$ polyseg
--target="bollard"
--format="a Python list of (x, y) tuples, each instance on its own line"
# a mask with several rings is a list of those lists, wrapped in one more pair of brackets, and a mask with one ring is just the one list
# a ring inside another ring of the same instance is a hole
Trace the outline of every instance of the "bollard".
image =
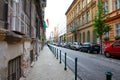
[(52, 53), (53, 51), (53, 46), (52, 48)]
[(60, 64), (61, 62), (61, 49), (60, 51)]
[(53, 54), (54, 52), (54, 46), (53, 48)]
[(67, 70), (66, 63), (66, 56), (67, 54), (65, 52), (65, 66), (64, 70), (66, 71)]
[(51, 45), (50, 48), (51, 52), (52, 50), (51, 49)]
[(55, 57), (55, 48), (53, 46), (53, 52)]
[(77, 58), (75, 58), (75, 80), (77, 80)]
[(56, 56), (56, 47), (55, 49), (55, 58)]
[(54, 55), (54, 46), (52, 50), (52, 51)]
[(113, 76), (112, 72), (105, 72), (106, 76), (106, 80), (112, 80), (112, 74)]
[(57, 51), (57, 55), (56, 59), (58, 59), (58, 48)]

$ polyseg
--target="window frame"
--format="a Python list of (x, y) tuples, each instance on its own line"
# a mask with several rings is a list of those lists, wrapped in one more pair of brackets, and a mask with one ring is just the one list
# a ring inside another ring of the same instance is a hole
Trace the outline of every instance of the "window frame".
[(116, 0), (114, 1), (115, 9), (115, 10), (120, 9), (120, 0)]
[[(120, 23), (115, 24), (115, 33), (116, 33), (116, 36), (120, 36)], [(117, 33), (118, 30), (118, 33)], [(117, 28), (117, 27), (119, 27)], [(119, 34), (118, 34), (119, 33)]]

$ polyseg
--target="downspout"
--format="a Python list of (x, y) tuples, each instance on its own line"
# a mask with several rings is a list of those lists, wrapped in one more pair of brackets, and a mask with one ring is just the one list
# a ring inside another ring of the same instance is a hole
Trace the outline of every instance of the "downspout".
[(13, 0), (13, 12), (12, 21), (11, 26), (12, 24), (11, 28), (12, 26), (11, 30), (15, 30), (15, 26), (16, 18), (16, 2), (17, 1)]
[(32, 20), (31, 15), (31, 9), (32, 5), (31, 7), (32, 4), (32, 0), (30, 0), (30, 34), (30, 38), (32, 38), (32, 31), (31, 30), (32, 30), (31, 26), (32, 28), (31, 23), (31, 18)]
[(5, 15), (4, 14), (5, 21), (4, 28), (7, 29), (8, 29), (8, 0), (7, 1), (6, 3), (5, 1), (5, 8), (4, 6), (5, 13), (4, 11)]

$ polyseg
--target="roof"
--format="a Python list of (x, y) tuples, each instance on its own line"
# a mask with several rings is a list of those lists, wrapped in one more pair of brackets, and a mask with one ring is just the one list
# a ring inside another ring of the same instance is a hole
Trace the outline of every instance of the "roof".
[(65, 14), (66, 15), (70, 10), (76, 2), (78, 0), (73, 0), (73, 1), (70, 6), (67, 10)]

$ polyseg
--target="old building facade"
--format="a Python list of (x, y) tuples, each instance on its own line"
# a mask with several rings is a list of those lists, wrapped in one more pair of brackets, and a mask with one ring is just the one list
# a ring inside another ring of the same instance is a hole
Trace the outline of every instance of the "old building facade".
[(114, 41), (116, 36), (120, 36), (120, 0), (104, 0), (104, 5), (106, 12), (106, 17), (108, 17), (106, 23), (110, 25), (111, 27), (111, 31), (104, 36), (106, 36), (110, 37), (110, 41), (113, 42)]
[(36, 60), (43, 45), (43, 42), (41, 38), (43, 36), (45, 36), (45, 28), (43, 27), (44, 17), (44, 9), (46, 5), (46, 0), (0, 0), (0, 6), (1, 10), (0, 17), (0, 79), (3, 80), (18, 80), (23, 76), (25, 77), (27, 74), (31, 66), (33, 66), (33, 62)]
[(66, 33), (67, 37), (67, 41), (71, 41), (72, 42), (77, 41), (81, 43), (88, 42), (92, 41), (90, 42), (96, 41), (96, 38), (93, 32), (92, 21), (93, 21), (96, 9), (97, 1), (95, 0), (74, 0), (70, 7), (69, 8), (66, 13), (67, 21), (67, 35)]
[(58, 34), (58, 26), (57, 26), (55, 27), (54, 28), (54, 41), (57, 42), (58, 42), (58, 37), (59, 39)]
[[(97, 7), (98, 3), (99, 0), (74, 0), (68, 9), (65, 14), (66, 14), (67, 22), (67, 32), (66, 37), (67, 35), (67, 41), (72, 41), (70, 42), (77, 41), (81, 43), (88, 42), (96, 42), (98, 41), (95, 32), (94, 34), (93, 25), (92, 26), (93, 22), (93, 21), (97, 11)], [(111, 42), (115, 40), (115, 36), (120, 34), (119, 30), (120, 16), (120, 9), (119, 2), (120, 4), (119, 0), (102, 0), (104, 3), (104, 7), (106, 11), (106, 13), (105, 11), (106, 17), (109, 17), (106, 21), (106, 24), (109, 24), (111, 26), (112, 30), (108, 33), (105, 34), (107, 35), (104, 35), (109, 37)]]

